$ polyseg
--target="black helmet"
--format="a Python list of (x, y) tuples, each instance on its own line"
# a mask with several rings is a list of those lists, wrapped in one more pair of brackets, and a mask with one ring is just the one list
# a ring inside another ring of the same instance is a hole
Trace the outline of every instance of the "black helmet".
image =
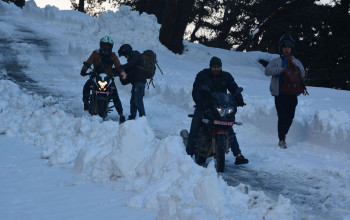
[(128, 44), (125, 44), (123, 45), (119, 48), (118, 53), (119, 57), (122, 56), (128, 56), (130, 55), (132, 51), (132, 47)]
[(100, 51), (102, 55), (106, 55), (107, 56), (111, 54), (114, 43), (113, 39), (109, 36), (104, 36), (106, 37), (101, 38), (100, 43)]
[(293, 50), (294, 45), (294, 41), (292, 37), (288, 34), (284, 34), (284, 36), (283, 34), (279, 41), (278, 47), (279, 49), (279, 53), (282, 53), (282, 48), (286, 46), (288, 46), (292, 48)]

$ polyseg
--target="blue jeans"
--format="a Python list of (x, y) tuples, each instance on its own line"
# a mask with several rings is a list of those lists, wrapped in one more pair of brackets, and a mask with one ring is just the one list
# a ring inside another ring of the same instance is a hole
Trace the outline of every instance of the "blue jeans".
[(144, 106), (143, 99), (145, 92), (145, 87), (146, 83), (142, 82), (135, 82), (132, 86), (130, 104), (130, 114), (129, 118), (130, 118), (134, 119), (136, 116), (138, 110), (139, 113), (139, 117), (145, 116), (145, 111)]

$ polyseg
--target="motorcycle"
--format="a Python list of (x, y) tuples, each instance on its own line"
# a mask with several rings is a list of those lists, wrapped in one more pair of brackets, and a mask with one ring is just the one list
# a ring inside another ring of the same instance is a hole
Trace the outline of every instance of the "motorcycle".
[(89, 99), (89, 113), (92, 115), (98, 115), (103, 118), (107, 117), (108, 113), (112, 111), (113, 106), (109, 107), (109, 103), (111, 102), (112, 98), (112, 92), (115, 88), (111, 86), (113, 81), (113, 76), (110, 76), (104, 73), (100, 73), (91, 68), (89, 64), (86, 62), (82, 63), (87, 67), (93, 71), (86, 73), (91, 77), (92, 81)]
[[(209, 92), (216, 106), (205, 110), (202, 119), (200, 128), (197, 137), (194, 141), (194, 148), (195, 162), (200, 165), (204, 164), (207, 158), (214, 156), (216, 163), (216, 168), (217, 172), (224, 172), (225, 162), (225, 154), (229, 153), (230, 146), (229, 143), (230, 134), (229, 129), (231, 129), (233, 125), (242, 125), (242, 123), (235, 121), (235, 115), (237, 111), (237, 105), (234, 98), (243, 91), (243, 88), (239, 87), (234, 94), (220, 93), (211, 93), (208, 87), (204, 87), (203, 90)], [(183, 139), (185, 146), (187, 146), (188, 132), (185, 128), (179, 133)], [(189, 117), (193, 117), (193, 114), (190, 114)]]

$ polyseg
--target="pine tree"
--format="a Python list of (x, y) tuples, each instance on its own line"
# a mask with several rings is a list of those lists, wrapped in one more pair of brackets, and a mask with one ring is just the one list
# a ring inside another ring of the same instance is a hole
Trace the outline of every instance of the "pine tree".
[(184, 35), (186, 27), (190, 20), (192, 10), (195, 0), (167, 0), (163, 13), (162, 20), (162, 25), (160, 30), (159, 39), (161, 43), (167, 47), (167, 48), (175, 53), (182, 54), (184, 49), (183, 40)]

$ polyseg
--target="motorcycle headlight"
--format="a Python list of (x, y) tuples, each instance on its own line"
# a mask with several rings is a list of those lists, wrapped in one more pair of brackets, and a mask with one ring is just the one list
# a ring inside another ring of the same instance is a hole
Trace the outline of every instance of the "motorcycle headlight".
[(230, 107), (226, 108), (217, 108), (217, 110), (219, 113), (221, 117), (225, 117), (229, 116), (229, 115), (234, 113), (234, 109)]
[(98, 81), (99, 87), (100, 85), (100, 90), (103, 90), (101, 89), (106, 90), (105, 85), (106, 87), (107, 83), (106, 81), (102, 82), (103, 81)]
[(225, 109), (226, 110), (225, 108), (217, 108), (217, 110), (222, 118), (223, 117), (224, 117), (226, 113)]

